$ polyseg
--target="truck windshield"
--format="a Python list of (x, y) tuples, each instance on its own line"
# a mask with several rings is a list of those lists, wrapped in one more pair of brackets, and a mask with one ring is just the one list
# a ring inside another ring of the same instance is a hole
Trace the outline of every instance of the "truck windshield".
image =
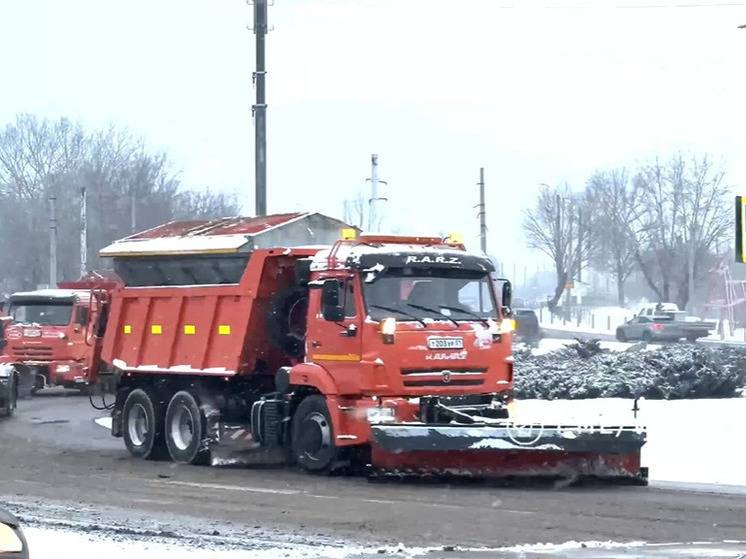
[(54, 325), (58, 326), (69, 325), (73, 307), (72, 303), (51, 303), (47, 302), (31, 303), (27, 303), (11, 304), (10, 313), (15, 322), (27, 324)]
[(375, 320), (392, 317), (398, 320), (428, 319), (458, 321), (479, 321), (490, 318), (496, 318), (495, 304), (489, 276), (485, 273), (460, 270), (451, 270), (400, 268), (393, 268), (377, 276), (373, 282), (363, 282), (363, 294), (366, 304), (368, 315)]

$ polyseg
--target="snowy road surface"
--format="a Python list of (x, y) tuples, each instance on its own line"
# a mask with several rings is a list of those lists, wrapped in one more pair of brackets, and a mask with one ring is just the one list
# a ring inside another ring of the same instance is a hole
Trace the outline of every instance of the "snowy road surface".
[[(32, 542), (47, 541), (44, 530), (63, 528), (65, 532), (118, 541), (134, 540), (132, 529), (148, 530), (150, 546), (159, 543), (193, 546), (212, 538), (240, 538), (239, 550), (252, 549), (250, 557), (263, 550), (288, 550), (289, 557), (322, 551), (333, 558), (340, 548), (347, 554), (404, 544), (410, 557), (419, 548), (432, 546), (489, 547), (493, 557), (516, 557), (514, 551), (501, 550), (499, 556), (494, 548), (544, 542), (559, 544), (570, 541), (659, 542), (709, 541), (722, 548), (724, 540), (740, 540), (746, 533), (746, 493), (739, 492), (688, 491), (666, 487), (610, 487), (556, 488), (550, 485), (501, 487), (482, 483), (371, 483), (361, 478), (325, 478), (308, 476), (289, 469), (226, 469), (180, 466), (165, 462), (134, 461), (125, 451), (120, 440), (112, 439), (105, 428), (93, 422), (96, 416), (85, 397), (44, 396), (21, 402), (17, 417), (0, 423), (0, 499), (28, 523)], [(704, 446), (695, 423), (684, 409), (673, 421), (685, 420), (691, 440), (685, 437), (660, 451), (662, 460), (675, 450), (679, 460), (694, 462), (700, 470), (726, 460), (731, 449)], [(428, 553), (428, 557), (477, 557), (473, 551)], [(583, 557), (586, 548), (562, 549), (563, 556)], [(220, 539), (212, 551), (231, 551), (231, 543)], [(723, 434), (739, 432), (729, 425), (718, 427)], [(203, 554), (184, 553), (180, 556), (210, 557)], [(117, 526), (121, 531), (107, 532), (106, 526)], [(117, 557), (109, 551), (96, 556)]]
[(560, 544), (528, 544), (495, 548), (464, 548), (455, 546), (411, 547), (402, 545), (369, 547), (345, 544), (320, 546), (302, 545), (245, 546), (240, 538), (208, 535), (198, 540), (174, 534), (168, 537), (128, 535), (122, 537), (113, 532), (93, 533), (77, 530), (44, 527), (33, 525), (25, 530), (34, 559), (132, 559), (175, 559), (188, 558), (211, 559), (273, 559), (281, 558), (296, 559), (369, 559), (382, 557), (408, 559), (527, 559), (531, 558), (566, 559), (600, 558), (617, 559), (622, 553), (625, 558), (704, 557), (712, 559), (742, 557), (746, 550), (746, 542), (731, 541), (713, 542), (646, 544), (642, 542), (581, 542), (571, 541)]

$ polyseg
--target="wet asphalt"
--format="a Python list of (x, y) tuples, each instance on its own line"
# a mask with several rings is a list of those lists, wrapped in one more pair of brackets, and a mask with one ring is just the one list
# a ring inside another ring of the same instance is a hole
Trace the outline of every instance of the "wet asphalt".
[[(106, 414), (92, 409), (87, 398), (72, 392), (55, 390), (21, 402), (16, 417), (0, 421), (0, 500), (28, 522), (66, 526), (82, 530), (149, 529), (145, 537), (168, 537), (205, 542), (230, 536), (230, 544), (216, 540), (214, 545), (277, 546), (341, 547), (360, 557), (375, 556), (417, 555), (417, 547), (428, 557), (546, 557), (550, 550), (538, 548), (495, 551), (504, 546), (575, 541), (648, 542), (654, 546), (605, 549), (574, 546), (551, 550), (551, 557), (746, 557), (746, 525), (746, 496), (745, 492), (680, 486), (649, 487), (605, 486), (567, 487), (550, 484), (506, 487), (478, 482), (372, 482), (363, 477), (313, 477), (289, 468), (228, 468), (181, 466), (166, 462), (146, 462), (131, 458), (120, 441), (93, 420)], [(469, 550), (486, 547), (489, 551)]]

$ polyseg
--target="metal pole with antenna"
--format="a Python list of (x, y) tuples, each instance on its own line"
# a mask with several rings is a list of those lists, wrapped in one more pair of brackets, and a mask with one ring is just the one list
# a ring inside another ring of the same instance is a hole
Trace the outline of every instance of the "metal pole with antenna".
[(482, 252), (486, 254), (487, 252), (487, 235), (486, 214), (485, 191), (484, 172), (484, 168), (480, 168), (480, 178), (478, 183), (480, 191), (479, 216), (480, 220), (480, 247)]
[(52, 193), (49, 194), (49, 208), (50, 212), (49, 225), (49, 248), (50, 254), (49, 277), (49, 287), (53, 288), (57, 286), (57, 230), (56, 207), (56, 196)]
[(371, 183), (371, 197), (369, 201), (368, 231), (380, 231), (383, 220), (383, 213), (379, 204), (388, 200), (387, 198), (379, 195), (379, 184), (389, 185), (387, 182), (378, 178), (378, 154), (371, 154), (371, 177), (368, 179)]
[(255, 212), (259, 217), (267, 214), (266, 169), (266, 99), (265, 80), (266, 76), (265, 55), (265, 38), (267, 31), (267, 0), (254, 0), (254, 31), (256, 39), (256, 68), (253, 74), (256, 96), (256, 101), (252, 108), (252, 113), (254, 117), (255, 133)]
[(80, 237), (80, 268), (81, 278), (85, 276), (87, 272), (87, 197), (86, 188), (82, 186), (81, 191), (80, 222), (81, 222)]

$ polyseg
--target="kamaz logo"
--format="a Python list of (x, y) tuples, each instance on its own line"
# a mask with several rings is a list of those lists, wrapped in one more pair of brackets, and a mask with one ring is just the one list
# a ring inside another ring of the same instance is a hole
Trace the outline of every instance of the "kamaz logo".
[(430, 256), (427, 255), (423, 256), (408, 256), (406, 260), (405, 264), (441, 264), (460, 265), (461, 261), (458, 257), (436, 256)]

